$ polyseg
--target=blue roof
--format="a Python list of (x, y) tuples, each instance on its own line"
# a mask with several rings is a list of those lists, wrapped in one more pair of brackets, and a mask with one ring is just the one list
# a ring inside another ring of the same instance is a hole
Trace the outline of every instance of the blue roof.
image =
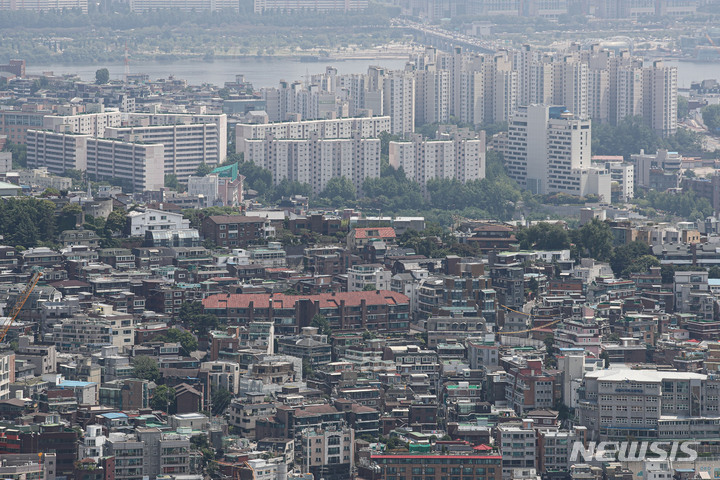
[(63, 382), (58, 384), (57, 386), (60, 387), (85, 387), (91, 385), (95, 385), (95, 382), (71, 381), (73, 380), (64, 380)]
[(710, 278), (708, 280), (708, 285), (715, 286), (720, 286), (720, 279)]
[(109, 419), (118, 419), (127, 418), (127, 415), (123, 413), (119, 413), (113, 412), (115, 413), (106, 413), (99, 416)]

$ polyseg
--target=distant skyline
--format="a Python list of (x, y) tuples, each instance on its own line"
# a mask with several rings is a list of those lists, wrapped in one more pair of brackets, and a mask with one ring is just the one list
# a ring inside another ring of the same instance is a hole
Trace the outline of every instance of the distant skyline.
[[(296, 59), (265, 57), (247, 57), (239, 59), (216, 59), (212, 62), (185, 60), (174, 62), (138, 62), (130, 65), (131, 74), (149, 74), (151, 79), (164, 78), (171, 74), (177, 78), (187, 80), (189, 84), (197, 85), (206, 82), (222, 87), (225, 82), (233, 81), (236, 75), (243, 74), (255, 88), (276, 87), (281, 79), (289, 81), (303, 80), (306, 73), (311, 75), (324, 72), (327, 66), (335, 66), (340, 74), (357, 73), (365, 73), (369, 65), (378, 65), (391, 70), (402, 69), (408, 58), (367, 60), (353, 60), (303, 63)], [(114, 64), (70, 65), (59, 64), (41, 65), (28, 64), (26, 70), (29, 75), (38, 75), (51, 70), (54, 74), (76, 73), (82, 80), (93, 81), (98, 68), (108, 68), (111, 80), (122, 80), (124, 73), (124, 64), (120, 62)], [(666, 64), (678, 67), (678, 88), (689, 88), (692, 82), (708, 79), (720, 80), (720, 62), (692, 62), (665, 60)], [(270, 64), (276, 68), (269, 69)]]

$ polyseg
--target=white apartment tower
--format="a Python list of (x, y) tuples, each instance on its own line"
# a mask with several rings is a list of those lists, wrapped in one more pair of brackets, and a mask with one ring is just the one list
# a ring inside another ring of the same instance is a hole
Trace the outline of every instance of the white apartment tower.
[(383, 100), (383, 113), (391, 117), (391, 129), (390, 133), (401, 135), (413, 132), (415, 127), (415, 78), (413, 72), (397, 71), (388, 73), (382, 80)]
[(515, 115), (510, 118), (508, 140), (505, 150), (505, 158), (508, 175), (524, 187), (535, 193), (541, 194), (564, 193), (582, 196), (589, 194), (597, 194), (609, 201), (610, 197), (610, 175), (603, 169), (599, 170), (591, 168), (590, 163), (591, 125), (589, 120), (578, 118), (563, 106), (532, 105), (525, 107), (520, 107)]
[(407, 177), (423, 186), (430, 180), (437, 178), (457, 179), (464, 182), (485, 178), (485, 138), (483, 133), (478, 139), (465, 139), (456, 135), (452, 139), (435, 141), (425, 140), (419, 135), (413, 135), (411, 141), (399, 142), (390, 142), (389, 153), (390, 165), (397, 169), (402, 167)]
[(252, 161), (257, 165), (272, 171), (273, 183), (278, 184), (284, 179), (311, 184), (315, 193), (320, 193), (326, 186), (330, 179), (343, 176), (352, 181), (359, 192), (366, 178), (380, 176), (380, 140), (363, 138), (356, 134), (351, 138), (338, 138), (322, 139), (317, 132), (312, 132), (307, 139), (280, 139), (268, 134), (264, 139), (245, 139), (245, 161)]
[(450, 77), (449, 72), (437, 69), (435, 64), (427, 64), (424, 70), (416, 71), (415, 112), (416, 124), (421, 125), (431, 123), (447, 123), (449, 118), (450, 104)]

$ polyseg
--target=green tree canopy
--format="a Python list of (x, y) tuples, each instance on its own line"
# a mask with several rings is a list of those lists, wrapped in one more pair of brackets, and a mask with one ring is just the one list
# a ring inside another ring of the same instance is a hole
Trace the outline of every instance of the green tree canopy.
[(611, 228), (609, 224), (596, 218), (581, 227), (572, 231), (571, 237), (577, 249), (577, 254), (582, 257), (586, 255), (600, 261), (607, 261), (610, 257), (613, 247), (613, 236)]
[(200, 177), (204, 177), (211, 173), (213, 169), (213, 167), (203, 162), (198, 166), (196, 170), (195, 175)]
[(164, 179), (164, 186), (172, 189), (177, 190), (179, 187), (179, 182), (176, 174), (165, 174)]
[(633, 241), (633, 242), (614, 248), (609, 262), (614, 274), (618, 277), (628, 278), (631, 273), (640, 273), (645, 272), (651, 267), (660, 266), (660, 262), (656, 257), (652, 255), (652, 249), (647, 245), (639, 241)]
[(194, 335), (190, 332), (181, 330), (177, 328), (171, 328), (163, 335), (155, 339), (158, 341), (162, 341), (172, 343), (180, 343), (187, 356), (198, 349), (198, 342)]
[(356, 194), (354, 185), (349, 179), (343, 176), (344, 177), (335, 177), (329, 180), (325, 188), (320, 195), (321, 197), (333, 200), (339, 199), (343, 203), (349, 201), (355, 200)]
[(100, 85), (109, 83), (110, 77), (109, 70), (106, 68), (102, 68), (97, 70), (96, 69), (95, 78), (95, 83)]
[(516, 236), (520, 244), (520, 248), (526, 250), (530, 249), (551, 250), (557, 250), (569, 248), (570, 244), (570, 238), (568, 232), (563, 225), (554, 223), (540, 222), (528, 228), (522, 228), (517, 232)]
[(211, 412), (213, 416), (222, 415), (230, 404), (232, 397), (231, 392), (226, 389), (221, 387), (216, 387), (218, 388), (214, 388), (211, 396), (212, 410)]
[(331, 327), (329, 322), (325, 316), (320, 314), (313, 315), (313, 317), (309, 326), (317, 328), (319, 333), (323, 335), (331, 335), (332, 331)]
[(155, 410), (160, 410), (164, 411), (168, 414), (175, 414), (177, 409), (176, 400), (176, 393), (175, 389), (164, 385), (158, 385), (155, 389), (150, 400), (150, 407)]
[(148, 356), (142, 355), (134, 358), (132, 363), (133, 369), (133, 375), (138, 378), (156, 382), (160, 379), (160, 373), (157, 361)]
[(185, 328), (188, 328), (196, 332), (202, 336), (206, 335), (210, 330), (217, 328), (218, 324), (218, 320), (216, 316), (212, 314), (208, 314), (204, 313), (203, 304), (199, 301), (192, 302), (186, 302), (181, 306), (178, 318), (182, 323)]
[(712, 105), (708, 105), (702, 109), (702, 115), (703, 121), (706, 126), (711, 133), (716, 134), (720, 133), (720, 105), (716, 104)]
[(18, 197), (16, 198), (8, 198), (0, 200), (0, 233), (4, 238), (3, 243), (28, 248), (37, 246), (41, 242), (55, 242), (56, 229), (55, 204), (48, 200), (44, 200), (31, 197)]
[(109, 234), (117, 232), (121, 233), (125, 231), (127, 226), (127, 212), (123, 209), (114, 209), (109, 215), (105, 223), (105, 228), (108, 233)]

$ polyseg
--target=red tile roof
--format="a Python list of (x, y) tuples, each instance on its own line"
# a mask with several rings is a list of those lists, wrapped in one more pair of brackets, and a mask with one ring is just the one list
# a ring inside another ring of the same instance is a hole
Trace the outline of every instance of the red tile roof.
[(274, 309), (284, 309), (293, 308), (298, 300), (307, 299), (313, 302), (319, 302), (321, 308), (338, 308), (343, 300), (346, 305), (359, 305), (363, 299), (369, 305), (380, 305), (384, 304), (399, 305), (409, 303), (409, 298), (402, 294), (385, 290), (379, 291), (353, 292), (326, 293), (311, 295), (259, 294), (220, 294), (212, 295), (203, 300), (203, 306), (207, 309), (249, 308), (251, 302), (254, 308), (268, 308), (271, 298)]
[[(391, 227), (380, 227), (376, 228), (354, 228), (354, 238), (358, 239), (375, 238), (396, 238), (395, 230)], [(369, 234), (370, 231), (376, 231), (378, 234)]]

